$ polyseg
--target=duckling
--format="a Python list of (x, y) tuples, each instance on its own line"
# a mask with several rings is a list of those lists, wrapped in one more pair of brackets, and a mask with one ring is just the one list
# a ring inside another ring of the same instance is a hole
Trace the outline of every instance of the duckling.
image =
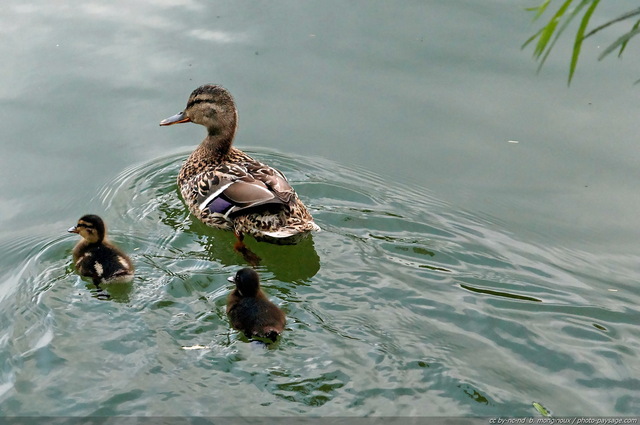
[(222, 229), (233, 230), (242, 242), (242, 234), (249, 234), (260, 240), (281, 244), (295, 244), (312, 231), (320, 230), (282, 172), (256, 160), (232, 145), (237, 126), (237, 112), (234, 100), (230, 93), (220, 85), (203, 85), (193, 91), (188, 100), (185, 110), (162, 121), (161, 126), (190, 122), (206, 126), (208, 134), (182, 166), (177, 179), (182, 196), (191, 213), (207, 225)]
[(282, 310), (269, 300), (261, 289), (259, 277), (256, 271), (251, 268), (243, 268), (227, 280), (234, 282), (236, 287), (228, 296), (226, 311), (231, 323), (232, 327), (243, 332), (249, 338), (256, 337), (269, 339), (274, 342), (283, 331), (286, 319)]
[(75, 226), (69, 228), (67, 232), (79, 234), (83, 239), (77, 243), (73, 251), (73, 258), (76, 269), (80, 275), (91, 278), (96, 286), (102, 283), (130, 282), (134, 274), (134, 267), (129, 257), (106, 239), (106, 228), (102, 219), (96, 215), (89, 214), (81, 217)]

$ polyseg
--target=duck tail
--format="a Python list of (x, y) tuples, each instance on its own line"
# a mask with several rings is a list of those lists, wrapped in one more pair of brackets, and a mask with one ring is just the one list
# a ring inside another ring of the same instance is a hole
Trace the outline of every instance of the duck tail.
[(275, 330), (271, 329), (272, 330), (268, 330), (265, 334), (265, 337), (273, 342), (275, 342), (277, 339), (280, 333)]

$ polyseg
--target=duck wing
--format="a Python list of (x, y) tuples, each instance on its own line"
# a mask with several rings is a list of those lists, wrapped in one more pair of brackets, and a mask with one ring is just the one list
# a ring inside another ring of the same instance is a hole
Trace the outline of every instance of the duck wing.
[(221, 164), (213, 169), (195, 176), (192, 182), (196, 197), (197, 208), (203, 211), (208, 209), (210, 213), (217, 213), (229, 217), (240, 213), (246, 210), (262, 206), (267, 207), (271, 205), (288, 205), (294, 198), (294, 192), (283, 174), (277, 170), (260, 163), (250, 163), (236, 164)]

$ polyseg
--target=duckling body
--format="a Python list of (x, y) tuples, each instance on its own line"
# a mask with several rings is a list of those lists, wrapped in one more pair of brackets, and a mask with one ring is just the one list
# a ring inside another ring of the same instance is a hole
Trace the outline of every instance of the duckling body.
[(178, 123), (191, 122), (203, 125), (209, 130), (207, 136), (182, 166), (177, 181), (183, 198), (192, 214), (209, 226), (235, 231), (237, 235), (250, 234), (257, 239), (282, 244), (296, 243), (310, 232), (320, 230), (282, 172), (254, 159), (242, 151), (232, 146), (237, 124), (237, 113), (233, 99), (226, 89), (215, 85), (203, 85), (192, 92), (184, 111), (162, 121), (160, 125), (164, 126)]
[(96, 215), (85, 215), (79, 219), (77, 225), (69, 229), (68, 232), (79, 234), (83, 238), (73, 249), (73, 259), (76, 270), (82, 276), (91, 278), (94, 284), (107, 283), (130, 282), (134, 274), (134, 267), (129, 257), (114, 245), (106, 239), (106, 228), (102, 219)]
[(256, 337), (269, 339), (275, 341), (282, 332), (286, 321), (285, 315), (282, 310), (269, 300), (261, 289), (258, 275), (252, 268), (243, 268), (237, 272), (235, 276), (231, 279), (237, 286), (228, 296), (226, 312), (233, 328), (241, 331), (249, 338)]

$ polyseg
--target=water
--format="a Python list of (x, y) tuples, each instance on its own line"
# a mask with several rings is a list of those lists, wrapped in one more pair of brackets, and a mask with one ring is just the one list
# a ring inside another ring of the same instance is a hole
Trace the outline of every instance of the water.
[[(639, 415), (638, 335), (637, 165), (633, 88), (638, 59), (629, 54), (624, 63), (595, 66), (587, 49), (571, 89), (565, 87), (567, 56), (553, 55), (540, 76), (521, 44), (534, 30), (521, 7), (502, 2), (410, 2), (391, 8), (388, 3), (288, 2), (209, 6), (201, 3), (166, 4), (28, 3), (3, 9), (1, 30), (10, 42), (0, 52), (6, 58), (0, 106), (8, 120), (0, 131), (3, 142), (0, 253), (0, 413), (4, 416), (457, 416), (538, 415), (534, 401), (559, 416)], [(160, 129), (157, 122), (183, 108), (190, 91), (203, 82), (221, 82), (235, 94), (241, 119), (237, 145), (261, 160), (283, 170), (324, 231), (296, 246), (275, 246), (248, 239), (248, 246), (263, 259), (258, 269), (267, 293), (288, 315), (287, 329), (279, 342), (265, 350), (229, 328), (224, 311), (230, 276), (245, 263), (233, 249), (234, 235), (202, 226), (188, 214), (174, 182), (181, 164), (204, 134), (195, 124)], [(65, 232), (84, 212), (103, 215), (113, 240), (137, 263), (134, 283), (110, 287), (108, 301), (72, 270), (71, 251), (78, 237)]]

